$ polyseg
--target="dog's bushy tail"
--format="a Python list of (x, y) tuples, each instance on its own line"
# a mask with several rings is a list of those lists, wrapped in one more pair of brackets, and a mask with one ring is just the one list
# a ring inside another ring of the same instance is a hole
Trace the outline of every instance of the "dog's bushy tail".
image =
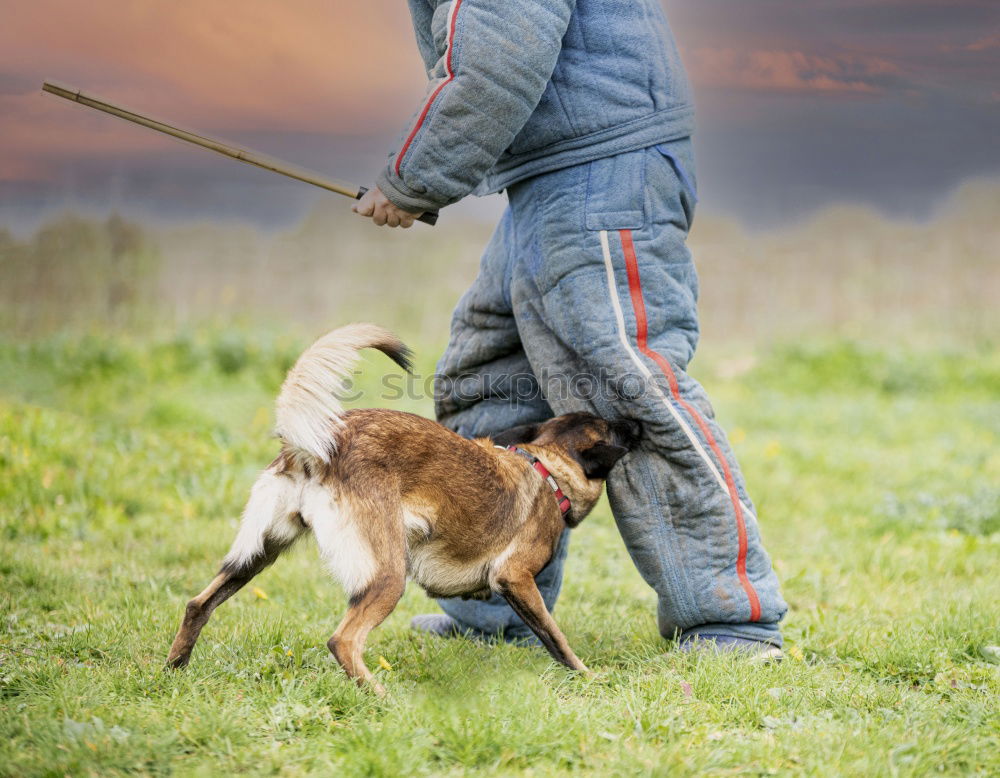
[(339, 433), (343, 425), (340, 396), (358, 360), (358, 350), (371, 347), (380, 350), (407, 371), (411, 370), (409, 349), (392, 333), (374, 324), (356, 323), (332, 331), (321, 337), (301, 355), (286, 377), (276, 401), (276, 433), (287, 446), (328, 464), (337, 449)]

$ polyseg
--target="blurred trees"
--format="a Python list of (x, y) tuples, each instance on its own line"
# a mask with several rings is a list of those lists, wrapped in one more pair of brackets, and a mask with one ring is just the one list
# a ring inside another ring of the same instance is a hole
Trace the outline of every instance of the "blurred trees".
[(66, 215), (46, 224), (27, 240), (17, 240), (8, 230), (0, 230), (0, 323), (16, 332), (42, 329), (73, 323), (88, 323), (126, 327), (149, 315), (155, 301), (161, 252), (141, 227), (114, 213), (102, 222)]

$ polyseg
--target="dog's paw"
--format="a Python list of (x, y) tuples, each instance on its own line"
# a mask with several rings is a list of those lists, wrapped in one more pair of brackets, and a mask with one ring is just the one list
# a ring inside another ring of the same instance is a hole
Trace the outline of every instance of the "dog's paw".
[(190, 658), (190, 654), (169, 655), (165, 663), (165, 669), (171, 670), (178, 669), (182, 669), (188, 665)]

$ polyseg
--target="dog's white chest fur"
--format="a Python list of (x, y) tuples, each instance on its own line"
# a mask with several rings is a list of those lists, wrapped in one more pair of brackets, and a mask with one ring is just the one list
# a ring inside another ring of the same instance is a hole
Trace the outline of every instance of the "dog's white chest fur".
[(403, 516), (406, 533), (408, 569), (408, 578), (436, 596), (459, 596), (479, 591), (489, 586), (488, 576), (493, 564), (492, 557), (486, 556), (472, 560), (456, 560), (449, 555), (446, 542), (433, 538), (431, 529), (433, 525), (433, 508), (411, 504), (404, 508)]
[(459, 562), (449, 559), (444, 552), (443, 543), (428, 541), (410, 548), (408, 577), (435, 596), (458, 596), (481, 590), (488, 586), (488, 573), (491, 567), (491, 559), (487, 558), (468, 562)]

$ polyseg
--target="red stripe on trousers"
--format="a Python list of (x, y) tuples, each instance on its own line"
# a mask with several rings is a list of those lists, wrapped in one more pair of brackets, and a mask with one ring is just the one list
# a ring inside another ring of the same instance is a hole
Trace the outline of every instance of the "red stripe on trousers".
[(423, 123), (432, 105), (439, 94), (454, 78), (454, 72), (452, 66), (452, 57), (454, 46), (455, 32), (458, 10), (463, 0), (452, 0), (455, 4), (452, 14), (448, 36), (448, 46), (445, 63), (446, 78), (432, 93), (426, 102), (414, 126), (404, 142), (395, 160), (394, 169), (396, 174), (400, 176), (400, 167), (404, 156)]
[(630, 295), (636, 320), (636, 340), (639, 350), (657, 364), (667, 379), (673, 399), (685, 410), (698, 426), (722, 467), (724, 478), (734, 510), (738, 535), (738, 554), (736, 564), (737, 573), (740, 583), (746, 594), (750, 605), (750, 621), (755, 622), (760, 619), (761, 611), (759, 598), (747, 574), (746, 562), (748, 549), (746, 526), (742, 508), (732, 473), (728, 463), (705, 420), (692, 406), (681, 397), (677, 378), (668, 361), (648, 346), (648, 326), (638, 267), (631, 231), (624, 229), (619, 231), (625, 258)]

